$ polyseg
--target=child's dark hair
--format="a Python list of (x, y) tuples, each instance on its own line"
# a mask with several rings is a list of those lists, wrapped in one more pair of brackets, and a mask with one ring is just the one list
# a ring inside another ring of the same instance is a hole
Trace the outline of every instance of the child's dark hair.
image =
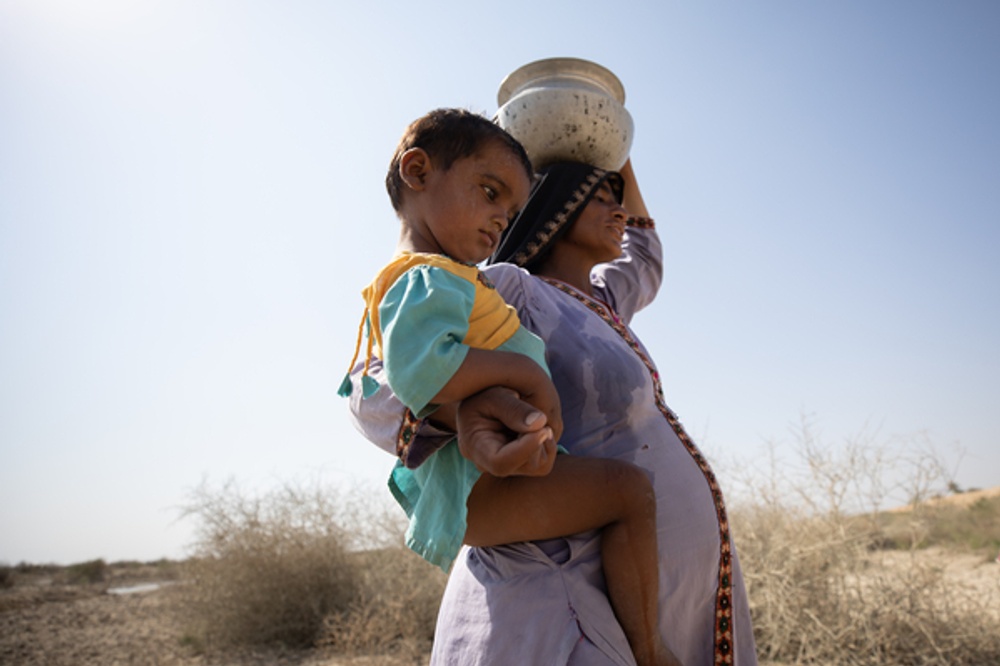
[(398, 211), (401, 205), (404, 186), (399, 172), (401, 159), (404, 153), (412, 148), (421, 148), (427, 152), (437, 168), (447, 171), (456, 160), (471, 156), (490, 141), (501, 141), (521, 160), (529, 179), (533, 179), (533, 171), (529, 158), (520, 143), (503, 129), (483, 116), (464, 109), (443, 108), (431, 111), (409, 125), (400, 140), (389, 166), (386, 178), (386, 186), (393, 208)]

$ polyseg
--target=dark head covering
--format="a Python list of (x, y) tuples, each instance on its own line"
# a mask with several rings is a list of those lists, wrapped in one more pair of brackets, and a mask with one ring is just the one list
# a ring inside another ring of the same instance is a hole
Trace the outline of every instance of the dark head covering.
[(510, 262), (532, 271), (551, 249), (559, 238), (569, 229), (604, 182), (609, 183), (618, 203), (622, 202), (624, 183), (619, 173), (576, 162), (563, 162), (553, 164), (541, 170), (525, 206), (506, 230), (495, 253), (489, 258), (488, 263)]

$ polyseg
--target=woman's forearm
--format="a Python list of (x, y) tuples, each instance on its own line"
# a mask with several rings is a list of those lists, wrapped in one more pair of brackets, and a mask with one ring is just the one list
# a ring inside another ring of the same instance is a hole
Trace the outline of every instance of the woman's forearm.
[(641, 217), (650, 217), (648, 210), (642, 196), (634, 170), (630, 158), (621, 169), (620, 172), (624, 182), (624, 194), (622, 204), (630, 216)]

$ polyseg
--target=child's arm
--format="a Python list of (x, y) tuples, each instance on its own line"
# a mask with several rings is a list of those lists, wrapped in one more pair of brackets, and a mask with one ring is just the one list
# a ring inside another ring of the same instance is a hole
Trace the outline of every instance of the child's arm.
[(552, 429), (554, 440), (558, 441), (562, 431), (561, 409), (558, 394), (548, 374), (532, 359), (520, 353), (470, 348), (458, 369), (431, 402), (439, 404), (457, 402), (493, 386), (502, 386), (516, 391), (522, 399), (534, 406), (545, 414), (548, 426)]
[(507, 387), (515, 391), (527, 402), (542, 411), (554, 432), (561, 434), (562, 428), (559, 399), (552, 382), (543, 368), (530, 357), (517, 352), (480, 349), (465, 343), (470, 327), (469, 319), (476, 302), (476, 284), (465, 276), (460, 276), (440, 267), (420, 265), (407, 269), (386, 292), (378, 306), (381, 349), (386, 379), (393, 390), (417, 417), (425, 417), (438, 405), (458, 402), (484, 389), (495, 386)]

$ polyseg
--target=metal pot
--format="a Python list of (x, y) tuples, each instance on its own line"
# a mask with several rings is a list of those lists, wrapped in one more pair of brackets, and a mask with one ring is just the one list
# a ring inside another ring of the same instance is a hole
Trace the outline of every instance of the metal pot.
[(621, 82), (611, 71), (593, 62), (575, 58), (550, 58), (526, 64), (508, 75), (501, 84), (498, 93), (497, 122), (523, 144), (536, 170), (556, 161), (578, 161), (611, 170), (619, 170), (628, 158), (634, 131), (632, 118), (624, 107), (625, 93)]

